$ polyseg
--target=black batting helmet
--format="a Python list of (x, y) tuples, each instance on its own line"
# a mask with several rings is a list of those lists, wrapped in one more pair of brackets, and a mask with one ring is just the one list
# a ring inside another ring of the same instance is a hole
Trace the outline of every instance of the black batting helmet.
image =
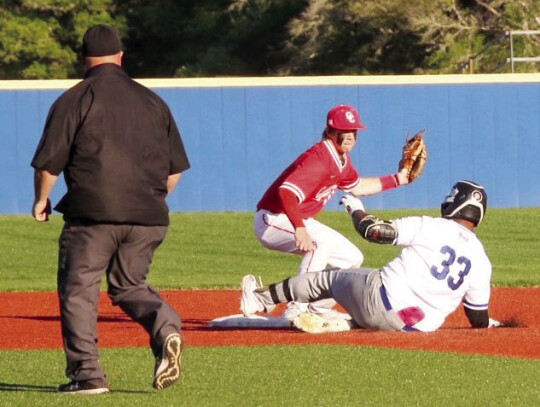
[(449, 194), (441, 204), (441, 213), (443, 218), (456, 218), (468, 220), (478, 226), (482, 220), (487, 210), (487, 196), (483, 187), (471, 181), (461, 180), (453, 186)]

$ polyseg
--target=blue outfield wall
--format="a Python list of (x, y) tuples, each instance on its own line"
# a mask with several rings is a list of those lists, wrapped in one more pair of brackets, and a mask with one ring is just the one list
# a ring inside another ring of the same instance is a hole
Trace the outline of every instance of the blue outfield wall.
[[(419, 208), (436, 208), (455, 180), (470, 179), (483, 184), (487, 189), (490, 207), (517, 207), (540, 206), (540, 75), (509, 75), (289, 78), (266, 78), (175, 80), (140, 80), (156, 91), (169, 104), (183, 137), (192, 166), (184, 175), (178, 187), (168, 200), (171, 211), (252, 211), (264, 191), (281, 171), (304, 150), (320, 139), (327, 111), (336, 104), (343, 103), (355, 105), (368, 129), (360, 132), (358, 143), (352, 157), (362, 176), (379, 176), (396, 171), (406, 134), (426, 128), (429, 158), (424, 175), (412, 185), (364, 199), (368, 209)], [(0, 81), (0, 214), (29, 213), (33, 198), (33, 171), (29, 165), (38, 142), (49, 108), (53, 102), (73, 81)], [(52, 199), (55, 204), (66, 190), (62, 180), (53, 190)], [(338, 209), (336, 196), (327, 209)]]

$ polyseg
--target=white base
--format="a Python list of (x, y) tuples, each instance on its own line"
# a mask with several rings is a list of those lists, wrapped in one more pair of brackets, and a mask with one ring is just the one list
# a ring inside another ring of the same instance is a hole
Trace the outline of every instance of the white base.
[(235, 314), (214, 319), (209, 322), (209, 327), (228, 328), (288, 328), (292, 327), (291, 321), (287, 320), (282, 317), (278, 317), (254, 315), (250, 317), (246, 317), (242, 314)]

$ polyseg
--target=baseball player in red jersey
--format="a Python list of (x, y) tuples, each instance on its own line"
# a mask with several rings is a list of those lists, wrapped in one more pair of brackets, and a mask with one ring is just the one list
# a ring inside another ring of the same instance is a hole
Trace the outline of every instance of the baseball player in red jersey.
[[(350, 154), (356, 143), (357, 131), (367, 128), (361, 123), (359, 113), (352, 105), (337, 105), (328, 112), (327, 121), (322, 140), (303, 153), (288, 167), (282, 173), (269, 188), (258, 203), (254, 221), (255, 233), (263, 246), (269, 249), (302, 255), (302, 260), (299, 267), (299, 274), (322, 270), (328, 267), (347, 268), (359, 267), (363, 262), (363, 254), (355, 245), (338, 232), (314, 219), (322, 210), (338, 189), (356, 196), (370, 195), (402, 185), (408, 185), (407, 170), (386, 176), (365, 178), (360, 176), (351, 161)], [(331, 308), (335, 303), (332, 299), (308, 304), (290, 302), (283, 316), (291, 321), (299, 314), (307, 311), (329, 318), (340, 316)]]

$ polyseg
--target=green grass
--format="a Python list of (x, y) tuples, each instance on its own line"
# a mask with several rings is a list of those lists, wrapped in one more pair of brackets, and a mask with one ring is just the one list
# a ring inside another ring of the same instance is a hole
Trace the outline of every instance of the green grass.
[[(295, 274), (299, 263), (299, 257), (267, 250), (260, 245), (253, 233), (251, 213), (187, 213), (171, 215), (171, 224), (167, 238), (156, 254), (149, 281), (159, 288), (181, 289), (202, 288), (230, 288), (237, 287), (243, 275), (249, 273), (262, 276), (265, 282), (276, 281)], [(3, 291), (56, 290), (57, 241), (62, 225), (61, 218), (57, 214), (47, 224), (38, 224), (29, 216), (0, 216), (0, 279)], [(540, 223), (540, 209), (491, 209), (478, 232), (494, 265), (493, 284), (497, 286), (531, 286), (540, 285), (540, 266), (537, 260), (540, 237), (538, 233), (532, 233)], [(366, 258), (364, 265), (368, 267), (381, 267), (401, 250), (396, 247), (368, 243), (356, 234), (348, 216), (342, 212), (328, 212), (321, 213), (320, 220), (344, 234), (361, 248)], [(410, 215), (429, 214), (437, 216), (437, 211), (402, 210), (398, 211), (377, 211), (377, 215), (386, 219)]]
[(108, 373), (113, 391), (107, 395), (91, 396), (70, 396), (53, 394), (54, 387), (65, 380), (62, 376), (64, 358), (61, 351), (36, 351), (12, 352), (0, 351), (2, 362), (2, 378), (0, 382), (1, 405), (5, 407), (14, 406), (181, 406), (390, 406), (537, 406), (540, 395), (540, 383), (537, 378), (539, 363), (535, 361), (481, 356), (472, 356), (426, 352), (323, 345), (319, 346), (278, 346), (211, 348), (186, 348), (184, 360), (185, 373), (180, 383), (161, 392), (151, 389), (153, 363), (147, 349), (107, 349), (102, 351), (102, 362)]
[[(185, 374), (180, 384), (158, 393), (151, 388), (153, 361), (148, 348), (101, 349), (101, 361), (109, 376), (113, 393), (96, 396), (66, 396), (53, 393), (56, 386), (67, 381), (63, 374), (65, 359), (62, 350), (40, 351), (0, 351), (0, 406), (192, 406), (498, 406), (531, 406), (540, 404), (539, 361), (510, 358), (330, 345), (203, 348), (190, 348), (188, 342), (184, 359)], [(260, 274), (266, 283), (296, 274), (299, 257), (266, 250), (260, 246), (253, 233), (251, 213), (210, 213), (206, 214), (173, 214), (168, 238), (157, 251), (149, 281), (159, 288), (236, 288), (245, 273)], [(0, 278), (2, 291), (55, 290), (56, 284), (57, 240), (63, 223), (57, 214), (48, 224), (38, 224), (28, 216), (0, 216)], [(540, 267), (537, 260), (540, 237), (534, 232), (540, 223), (540, 209), (493, 210), (489, 212), (478, 232), (494, 265), (493, 284), (501, 286), (540, 286)], [(367, 267), (379, 267), (399, 253), (399, 248), (367, 243), (355, 233), (348, 216), (341, 212), (324, 212), (319, 219), (340, 231), (358, 245), (364, 253)], [(400, 211), (376, 211), (377, 216), (387, 219), (403, 216), (425, 214), (437, 215), (437, 211), (404, 210)]]

